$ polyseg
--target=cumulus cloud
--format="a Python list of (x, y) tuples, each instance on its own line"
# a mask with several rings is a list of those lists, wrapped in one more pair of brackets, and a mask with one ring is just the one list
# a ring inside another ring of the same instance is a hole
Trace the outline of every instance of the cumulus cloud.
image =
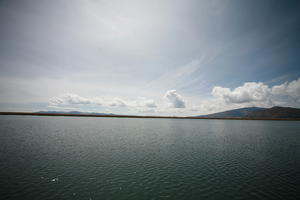
[(87, 98), (82, 97), (76, 94), (67, 93), (60, 96), (51, 98), (50, 100), (50, 104), (53, 105), (60, 105), (77, 104), (89, 104), (93, 103)]
[(115, 97), (117, 98), (114, 98), (113, 100), (109, 105), (113, 107), (126, 107), (127, 105), (127, 104), (123, 99), (119, 98)]
[(168, 90), (163, 97), (163, 99), (168, 106), (164, 106), (162, 101), (140, 97), (133, 99), (124, 99), (119, 97), (111, 98), (112, 99), (95, 97), (92, 98), (84, 97), (74, 94), (69, 93), (54, 97), (50, 99), (50, 106), (55, 106), (67, 108), (73, 105), (99, 105), (108, 109), (111, 107), (118, 108), (125, 108), (131, 112), (153, 113), (169, 115), (172, 114), (179, 114), (199, 112), (207, 114), (207, 113), (218, 112), (237, 108), (254, 106), (263, 107), (269, 107), (277, 105), (291, 106), (297, 106), (300, 102), (300, 77), (299, 79), (277, 85), (271, 86), (261, 82), (247, 82), (240, 86), (235, 88), (229, 88), (218, 86), (213, 87), (211, 94), (213, 98), (201, 99), (197, 99), (197, 103), (192, 101), (187, 107), (185, 99), (175, 90)]
[(218, 86), (213, 88), (212, 93), (213, 96), (224, 100), (227, 104), (234, 103), (239, 104), (243, 103), (258, 102), (266, 102), (271, 103), (271, 89), (266, 85), (260, 82), (248, 82), (243, 84), (243, 85), (232, 90), (229, 88), (220, 87)]
[(141, 97), (136, 99), (137, 100), (125, 100), (121, 98), (117, 97), (116, 97), (112, 99), (104, 99), (96, 97), (97, 98), (90, 98), (82, 97), (76, 94), (67, 93), (59, 96), (52, 97), (50, 100), (50, 106), (64, 106), (77, 104), (80, 105), (91, 104), (95, 105), (99, 105), (107, 107), (126, 107), (143, 109), (144, 108), (156, 108), (157, 106), (156, 102), (152, 99), (149, 99)]
[(213, 88), (211, 93), (215, 99), (219, 100), (219, 102), (223, 102), (228, 105), (234, 104), (238, 105), (247, 106), (272, 106), (280, 104), (284, 104), (284, 102), (277, 101), (279, 97), (283, 97), (281, 96), (287, 97), (292, 99), (296, 102), (300, 103), (300, 78), (295, 80), (271, 87), (261, 82), (246, 82), (241, 86), (233, 89), (217, 86)]
[(272, 89), (272, 94), (280, 96), (289, 96), (293, 98), (296, 101), (300, 103), (300, 78), (297, 79), (299, 80), (295, 80), (290, 82), (286, 82), (280, 85), (273, 86)]
[(136, 100), (128, 100), (126, 101), (120, 98), (114, 98), (113, 101), (108, 105), (115, 107), (128, 107), (145, 108), (156, 108), (157, 106), (157, 105), (153, 99), (148, 99), (141, 97)]
[(186, 106), (186, 104), (184, 100), (181, 95), (178, 94), (176, 90), (170, 90), (165, 93), (164, 98), (167, 103), (169, 107), (174, 108), (185, 108)]

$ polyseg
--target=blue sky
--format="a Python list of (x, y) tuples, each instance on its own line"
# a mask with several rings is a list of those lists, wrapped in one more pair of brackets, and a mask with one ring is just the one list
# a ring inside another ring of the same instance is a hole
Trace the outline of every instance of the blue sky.
[(145, 1), (137, 0), (133, 1), (93, 0), (60, 1), (2, 0), (0, 6), (0, 111), (76, 110), (83, 111), (125, 114), (154, 115), (171, 115), (182, 116), (204, 114), (242, 107), (253, 106), (271, 107), (275, 105), (300, 107), (300, 3), (296, 1), (232, 1), (228, 0), (208, 1), (189, 0), (183, 1)]

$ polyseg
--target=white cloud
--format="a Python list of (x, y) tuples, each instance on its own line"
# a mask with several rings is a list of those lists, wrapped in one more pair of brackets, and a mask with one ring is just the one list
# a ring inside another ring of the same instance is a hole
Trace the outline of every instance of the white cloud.
[[(176, 90), (168, 90), (165, 94), (162, 99), (158, 98), (154, 100), (150, 98), (140, 97), (134, 99), (117, 97), (113, 98), (109, 97), (93, 97), (91, 98), (69, 93), (54, 97), (50, 99), (50, 106), (67, 107), (72, 107), (72, 105), (76, 105), (75, 107), (88, 105), (90, 107), (101, 106), (102, 108), (111, 109), (117, 111), (134, 114), (139, 113), (154, 113), (158, 115), (184, 115), (205, 114), (239, 108), (244, 107), (250, 107), (254, 106), (261, 107), (269, 107), (277, 105), (286, 106), (298, 106), (300, 102), (300, 77), (299, 79), (271, 87), (261, 82), (247, 82), (240, 86), (235, 88), (229, 88), (216, 86), (211, 90), (212, 98), (208, 98), (204, 99), (187, 97), (191, 103), (187, 106), (186, 101)], [(294, 103), (290, 100), (294, 99)]]
[(103, 99), (101, 98), (95, 97), (97, 98), (91, 98), (90, 100), (92, 104), (100, 105), (104, 105), (105, 103)]
[(157, 106), (157, 105), (153, 99), (147, 99), (142, 97), (140, 98), (136, 101), (132, 103), (136, 105), (134, 106), (141, 107), (156, 108)]
[(135, 100), (128, 100), (126, 101), (120, 98), (115, 97), (117, 98), (112, 99), (114, 100), (108, 105), (115, 107), (126, 107), (143, 108), (156, 108), (157, 106), (157, 105), (153, 99), (147, 99), (142, 97), (138, 98)]
[(152, 99), (148, 99), (143, 97), (138, 98), (135, 100), (125, 100), (121, 98), (117, 97), (116, 97), (112, 99), (103, 99), (98, 97), (90, 98), (83, 97), (76, 94), (68, 93), (67, 94), (63, 94), (59, 96), (52, 97), (50, 100), (50, 106), (64, 106), (77, 104), (80, 105), (90, 104), (103, 106), (108, 107), (126, 107), (143, 109), (146, 108), (151, 108), (153, 109), (157, 107), (157, 106), (156, 102)]
[(280, 85), (276, 85), (271, 87), (261, 82), (247, 82), (243, 84), (243, 85), (233, 89), (218, 86), (214, 87), (211, 93), (219, 103), (218, 104), (232, 105), (236, 105), (240, 107), (253, 106), (257, 106), (268, 107), (276, 105), (283, 105), (287, 106), (286, 102), (282, 102), (278, 101), (278, 97), (285, 96), (283, 97), (291, 98), (296, 102), (300, 103), (300, 77), (298, 80), (294, 80), (290, 82), (286, 82)]
[(154, 100), (147, 100), (144, 102), (144, 106), (147, 107), (153, 108), (157, 107), (156, 102), (155, 104)]
[(119, 98), (115, 97), (117, 98), (112, 99), (114, 100), (109, 104), (109, 106), (116, 107), (126, 107), (127, 105), (127, 104), (123, 99)]
[(58, 97), (54, 97), (50, 99), (50, 104), (53, 105), (58, 105), (63, 104), (61, 105), (76, 104), (91, 104), (92, 102), (92, 101), (86, 98), (80, 96), (76, 94), (66, 93), (68, 94), (64, 94)]
[(164, 98), (167, 103), (169, 107), (174, 108), (185, 108), (186, 106), (186, 104), (184, 100), (176, 91), (177, 90), (170, 90), (165, 93)]
[(217, 98), (224, 100), (227, 104), (233, 104), (254, 103), (261, 103), (272, 104), (271, 95), (271, 89), (266, 85), (260, 82), (247, 82), (243, 84), (243, 85), (232, 90), (229, 88), (220, 87), (218, 86), (214, 87), (212, 91), (212, 95)]
[(290, 82), (286, 82), (280, 85), (276, 85), (272, 87), (272, 94), (280, 96), (288, 96), (292, 97), (295, 101), (300, 102), (300, 78), (297, 80), (295, 80)]

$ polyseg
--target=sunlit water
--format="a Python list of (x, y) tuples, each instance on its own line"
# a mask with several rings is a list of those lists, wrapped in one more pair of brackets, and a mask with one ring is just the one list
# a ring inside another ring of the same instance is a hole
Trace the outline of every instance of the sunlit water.
[(250, 199), (299, 199), (300, 171), (300, 122), (284, 121), (261, 121), (170, 119), (129, 119), (107, 118), (53, 117), (13, 116), (0, 116), (0, 185), (1, 199), (87, 199), (134, 199), (138, 200), (147, 199)]

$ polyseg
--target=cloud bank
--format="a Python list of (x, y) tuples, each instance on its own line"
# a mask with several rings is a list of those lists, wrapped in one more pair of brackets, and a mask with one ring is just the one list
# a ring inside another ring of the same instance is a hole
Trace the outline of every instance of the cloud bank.
[(157, 106), (156, 102), (152, 99), (142, 98), (144, 97), (138, 98), (135, 100), (125, 100), (121, 98), (117, 97), (116, 97), (112, 99), (103, 99), (98, 97), (94, 98), (89, 98), (80, 96), (76, 94), (68, 93), (58, 96), (52, 97), (49, 102), (51, 106), (57, 106), (78, 105), (88, 105), (86, 104), (97, 105), (107, 107), (126, 107), (147, 108), (156, 108)]
[[(197, 100), (189, 101), (188, 107), (185, 99), (175, 90), (168, 90), (163, 96), (156, 100), (140, 97), (133, 99), (125, 99), (118, 97), (107, 99), (96, 97), (91, 98), (69, 93), (54, 97), (50, 99), (50, 106), (66, 107), (73, 105), (83, 106), (86, 105), (95, 105), (110, 109), (116, 108), (129, 110), (136, 113), (155, 113), (159, 115), (170, 115), (174, 114), (185, 115), (193, 115), (193, 113), (209, 113), (244, 107), (249, 107), (253, 106), (262, 107), (270, 107), (278, 105), (293, 106), (299, 106), (300, 100), (300, 77), (299, 79), (272, 86), (272, 87), (262, 82), (247, 82), (242, 85), (235, 88), (229, 88), (218, 86), (213, 87), (211, 91), (211, 98), (204, 100), (199, 99), (198, 103)], [(294, 103), (290, 105), (289, 102)]]
[(240, 86), (233, 89), (217, 86), (213, 88), (211, 93), (214, 98), (224, 102), (224, 103), (229, 104), (253, 105), (256, 106), (273, 106), (277, 104), (276, 99), (279, 97), (291, 98), (295, 102), (300, 102), (300, 78), (290, 82), (286, 82), (280, 85), (275, 85), (271, 87), (261, 82), (247, 82)]
[(76, 94), (67, 93), (60, 96), (51, 98), (50, 100), (50, 104), (55, 105), (61, 105), (78, 104), (82, 104), (80, 105), (86, 104), (90, 104), (93, 102), (90, 99), (82, 97)]
[(283, 96), (287, 96), (292, 97), (294, 101), (296, 101), (300, 103), (300, 78), (297, 79), (299, 80), (295, 80), (290, 82), (286, 82), (280, 85), (274, 86), (272, 88), (272, 94), (274, 95)]
[(248, 82), (243, 84), (243, 85), (232, 90), (229, 88), (220, 87), (218, 86), (214, 87), (211, 93), (214, 97), (224, 100), (225, 102), (229, 104), (234, 103), (239, 104), (243, 103), (262, 102), (266, 102), (271, 103), (271, 91), (269, 87), (261, 82)]
[(109, 104), (109, 106), (116, 107), (127, 107), (127, 103), (122, 99), (120, 98), (115, 97), (117, 98), (112, 99), (114, 100)]

